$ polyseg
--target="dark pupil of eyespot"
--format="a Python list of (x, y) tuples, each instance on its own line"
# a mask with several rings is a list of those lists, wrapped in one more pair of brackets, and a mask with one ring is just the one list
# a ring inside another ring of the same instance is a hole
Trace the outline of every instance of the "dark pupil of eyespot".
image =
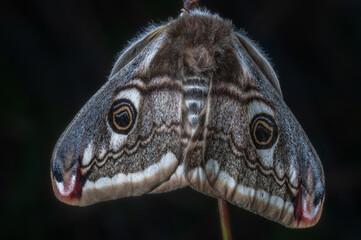
[(278, 127), (274, 119), (271, 115), (263, 113), (261, 113), (253, 117), (250, 126), (250, 133), (252, 141), (254, 145), (257, 149), (268, 149), (272, 147), (275, 143), (277, 141), (279, 132)]
[(259, 142), (267, 142), (271, 136), (272, 132), (263, 125), (264, 124), (259, 124), (257, 127), (255, 134), (256, 137)]
[(111, 128), (115, 133), (124, 135), (129, 133), (132, 129), (135, 123), (136, 118), (137, 116), (137, 112), (132, 102), (127, 99), (119, 99), (115, 101), (114, 101), (108, 112), (108, 118), (107, 116), (108, 123)]
[(124, 128), (128, 126), (130, 122), (130, 119), (129, 112), (125, 110), (123, 111), (122, 111), (114, 116), (115, 117), (115, 121), (120, 127)]

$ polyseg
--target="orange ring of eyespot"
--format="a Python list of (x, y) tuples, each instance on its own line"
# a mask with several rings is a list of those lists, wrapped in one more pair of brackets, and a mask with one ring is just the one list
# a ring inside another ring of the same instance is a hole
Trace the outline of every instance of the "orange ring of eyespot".
[[(253, 131), (253, 136), (257, 143), (257, 144), (262, 145), (266, 145), (270, 143), (272, 141), (273, 137), (273, 128), (266, 122), (262, 120), (258, 120), (255, 125)], [(271, 131), (271, 135), (269, 139), (265, 142), (261, 142), (257, 139), (256, 135), (256, 131), (259, 124), (261, 124), (270, 131)]]
[[(123, 131), (127, 130), (132, 124), (133, 120), (133, 116), (131, 111), (129, 107), (129, 106), (126, 105), (113, 112), (113, 119), (112, 119), (114, 126), (116, 126), (118, 130)], [(115, 116), (119, 113), (123, 111), (125, 111), (123, 110), (127, 111), (130, 118), (129, 124), (125, 127), (120, 127), (115, 120)]]

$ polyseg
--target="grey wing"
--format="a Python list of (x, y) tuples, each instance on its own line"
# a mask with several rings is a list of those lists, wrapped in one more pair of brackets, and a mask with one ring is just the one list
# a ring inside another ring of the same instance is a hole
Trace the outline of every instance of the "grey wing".
[(190, 185), (197, 190), (213, 196), (222, 198), (236, 205), (271, 219), (289, 227), (306, 227), (314, 225), (320, 217), (324, 196), (324, 176), (322, 167), (318, 156), (302, 128), (282, 99), (277, 78), (266, 60), (246, 38), (236, 34), (234, 38), (234, 60), (239, 61), (239, 73), (226, 76), (222, 73), (214, 74), (206, 105), (201, 114), (199, 125), (185, 156), (186, 168), (186, 177)]
[[(246, 54), (244, 57), (243, 54), (244, 53), (240, 52), (240, 58), (243, 58), (244, 61), (246, 61), (245, 57), (248, 55), (249, 58), (257, 69), (273, 86), (276, 91), (282, 96), (282, 94), (279, 81), (276, 74), (271, 65), (265, 57), (261, 50), (257, 48), (253, 42), (249, 39), (248, 39), (246, 35), (240, 33), (236, 33), (238, 40), (243, 48), (243, 50)], [(239, 48), (238, 51), (240, 50)]]
[(144, 36), (121, 55), (114, 67), (108, 82), (92, 97), (76, 116), (59, 139), (54, 150), (51, 163), (51, 177), (55, 194), (60, 200), (73, 205), (87, 205), (103, 201), (122, 197), (139, 195), (150, 192), (168, 180), (176, 170), (183, 155), (183, 146), (181, 139), (183, 128), (181, 123), (180, 84), (175, 80), (165, 76), (161, 78), (151, 79), (145, 79), (141, 76), (147, 69), (154, 55), (154, 51), (162, 45), (164, 35), (160, 28)]

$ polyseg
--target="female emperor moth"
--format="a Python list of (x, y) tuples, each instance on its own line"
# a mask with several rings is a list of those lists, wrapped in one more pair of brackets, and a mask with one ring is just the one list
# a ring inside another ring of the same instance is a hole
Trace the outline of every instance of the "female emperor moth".
[(51, 162), (51, 178), (54, 191), (58, 199), (68, 204), (84, 206), (107, 200), (150, 193), (166, 192), (187, 186), (207, 195), (224, 199), (231, 203), (293, 228), (309, 227), (317, 222), (321, 214), (324, 197), (324, 174), (318, 155), (300, 125), (283, 100), (279, 82), (270, 64), (259, 49), (243, 33), (236, 31), (231, 22), (207, 11), (189, 7), (177, 18), (163, 25), (150, 27), (126, 48), (117, 60), (105, 85), (89, 100), (62, 134), (55, 147)]

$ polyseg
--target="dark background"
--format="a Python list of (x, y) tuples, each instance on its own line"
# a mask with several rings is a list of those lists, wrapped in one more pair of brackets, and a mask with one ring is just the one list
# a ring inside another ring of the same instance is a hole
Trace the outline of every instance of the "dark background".
[[(13, 1), (2, 2), (0, 9), (0, 47), (1, 111), (0, 126), (2, 154), (0, 172), (1, 184), (0, 235), (1, 239), (13, 237), (45, 239), (221, 239), (216, 200), (189, 189), (180, 190), (170, 193), (122, 199), (83, 208), (68, 206), (56, 200), (50, 184), (49, 169), (51, 154), (57, 139), (70, 121), (91, 96), (104, 84), (117, 54), (129, 40), (152, 20), (158, 21), (177, 16), (182, 5), (182, 0), (122, 1), (93, 1), (87, 0), (65, 1)], [(326, 1), (252, 0), (233, 1), (229, 0), (216, 1), (204, 0), (200, 3), (223, 17), (233, 20), (235, 26), (244, 28), (263, 48), (270, 57), (279, 76), (285, 100), (304, 128), (321, 158), (324, 167), (326, 180), (326, 198), (322, 217), (315, 227), (303, 230), (292, 230), (234, 206), (230, 206), (231, 223), (234, 239), (361, 239), (361, 164), (359, 155), (361, 148), (361, 78), (360, 74), (361, 38), (361, 1), (330, 0)]]

